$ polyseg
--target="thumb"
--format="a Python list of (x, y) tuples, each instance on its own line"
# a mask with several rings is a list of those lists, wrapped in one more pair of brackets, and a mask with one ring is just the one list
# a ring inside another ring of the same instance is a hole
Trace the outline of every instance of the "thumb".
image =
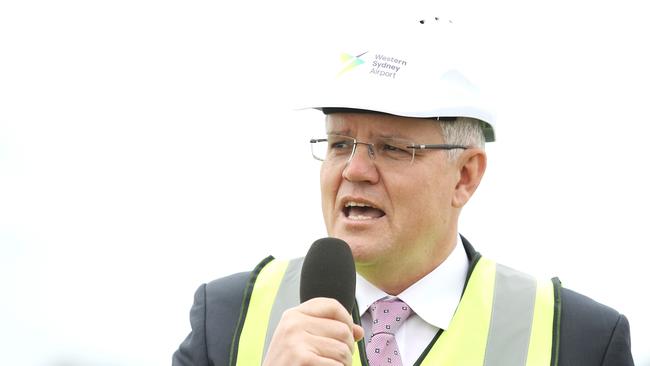
[(364, 336), (364, 329), (360, 326), (356, 324), (353, 324), (352, 331), (353, 331), (353, 335), (355, 342), (357, 342), (361, 340)]

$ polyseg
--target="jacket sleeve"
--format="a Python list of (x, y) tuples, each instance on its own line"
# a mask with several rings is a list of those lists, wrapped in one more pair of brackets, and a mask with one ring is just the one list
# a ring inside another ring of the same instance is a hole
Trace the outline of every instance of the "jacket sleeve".
[(631, 353), (631, 346), (629, 324), (627, 319), (624, 315), (620, 315), (612, 333), (602, 364), (604, 366), (616, 366), (620, 365), (629, 366), (627, 365), (633, 366), (634, 362)]
[(201, 285), (196, 291), (193, 304), (190, 313), (191, 332), (181, 344), (172, 357), (172, 366), (224, 366), (229, 364), (232, 341), (235, 334), (241, 311), (244, 292), (250, 277), (250, 272), (239, 273)]
[(172, 366), (208, 366), (206, 340), (205, 323), (206, 305), (206, 284), (202, 284), (196, 291), (194, 297), (194, 302), (190, 312), (190, 316), (191, 332), (181, 344), (178, 349), (174, 354), (172, 360)]

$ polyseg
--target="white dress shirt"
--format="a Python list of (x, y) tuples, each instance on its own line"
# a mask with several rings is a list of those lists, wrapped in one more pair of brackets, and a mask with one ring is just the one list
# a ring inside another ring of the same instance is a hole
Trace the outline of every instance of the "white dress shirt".
[(402, 357), (403, 365), (413, 365), (440, 329), (447, 329), (455, 312), (461, 297), (469, 266), (468, 259), (461, 242), (460, 236), (458, 236), (456, 246), (448, 257), (434, 270), (402, 292), (397, 296), (391, 296), (376, 287), (357, 274), (356, 296), (361, 315), (361, 322), (365, 332), (366, 345), (372, 334), (371, 313), (367, 311), (371, 304), (380, 299), (397, 297), (409, 305), (412, 310), (412, 314), (398, 330), (395, 336)]

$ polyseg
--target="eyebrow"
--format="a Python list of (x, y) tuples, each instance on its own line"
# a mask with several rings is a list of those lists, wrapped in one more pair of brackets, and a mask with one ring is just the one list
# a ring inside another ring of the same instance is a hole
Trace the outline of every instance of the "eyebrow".
[(396, 132), (392, 134), (378, 134), (379, 137), (387, 139), (398, 139), (410, 141), (414, 141), (415, 139), (406, 136), (399, 133), (400, 132)]
[(326, 134), (329, 135), (339, 135), (353, 137), (351, 136), (350, 135), (350, 129), (347, 129), (343, 130), (334, 130), (326, 131)]
[[(409, 138), (397, 132), (398, 133), (392, 134), (381, 133), (374, 136), (384, 139), (393, 140), (402, 140), (409, 143), (415, 143), (416, 139)], [(351, 137), (356, 139), (356, 137), (351, 136), (349, 128), (344, 130), (334, 130), (325, 132), (328, 135), (335, 135)]]

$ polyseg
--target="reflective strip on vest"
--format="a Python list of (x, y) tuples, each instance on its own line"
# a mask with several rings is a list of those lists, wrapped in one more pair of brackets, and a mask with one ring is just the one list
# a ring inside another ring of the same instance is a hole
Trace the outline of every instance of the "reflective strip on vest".
[[(551, 365), (554, 307), (554, 287), (552, 281), (538, 281), (527, 275), (480, 257), (473, 270), (461, 300), (448, 328), (438, 338), (422, 361), (421, 366), (461, 365), (466, 366), (546, 366)], [(256, 366), (261, 364), (273, 334), (283, 312), (299, 303), (299, 281), (302, 258), (290, 262), (273, 260), (262, 269), (255, 282), (244, 324), (240, 336), (236, 364), (242, 366)], [(364, 345), (362, 340), (353, 358), (353, 366), (368, 365), (359, 356)]]
[(258, 274), (248, 306), (248, 310), (245, 315), (245, 320), (241, 331), (236, 360), (236, 365), (262, 365), (263, 353), (269, 321), (271, 313), (278, 289), (281, 283), (289, 262), (284, 261), (272, 260)]
[[(281, 318), (285, 310), (299, 305), (299, 289), (301, 270), (304, 257), (292, 260), (288, 263), (287, 268), (281, 282), (277, 293), (276, 300), (272, 307), (269, 319), (268, 326), (269, 329), (275, 329)], [(268, 348), (274, 332), (266, 332), (266, 338), (263, 351), (264, 356), (267, 352)]]
[(526, 364), (532, 324), (537, 284), (535, 279), (529, 276), (497, 264), (496, 269), (491, 319), (486, 348), (484, 364), (488, 366), (513, 366)]

